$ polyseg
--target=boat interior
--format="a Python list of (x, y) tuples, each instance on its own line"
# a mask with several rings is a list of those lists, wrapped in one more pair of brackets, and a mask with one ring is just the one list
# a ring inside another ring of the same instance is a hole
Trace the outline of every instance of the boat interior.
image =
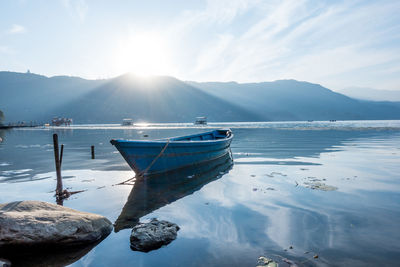
[(229, 130), (215, 130), (215, 131), (204, 133), (187, 136), (181, 137), (172, 138), (169, 140), (174, 141), (194, 141), (211, 140), (215, 140), (228, 138), (231, 134), (231, 131)]

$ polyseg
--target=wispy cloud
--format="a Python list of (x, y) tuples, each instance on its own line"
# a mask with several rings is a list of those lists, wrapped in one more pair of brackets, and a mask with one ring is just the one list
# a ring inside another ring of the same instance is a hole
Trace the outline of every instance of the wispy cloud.
[[(46, 5), (47, 9), (53, 11), (50, 24), (47, 19), (39, 20), (36, 15), (42, 11), (40, 4), (30, 6), (21, 4), (15, 8), (32, 8), (23, 19), (16, 20), (11, 16), (3, 24), (11, 26), (0, 32), (2, 44), (15, 48), (23, 58), (41, 51), (46, 55), (58, 45), (64, 52), (59, 58), (72, 64), (61, 66), (58, 71), (80, 75), (90, 72), (91, 77), (118, 75), (122, 72), (128, 72), (134, 60), (124, 56), (125, 52), (144, 58), (148, 55), (157, 59), (152, 63), (147, 59), (146, 64), (155, 64), (157, 70), (162, 63), (163, 74), (172, 75), (182, 79), (202, 81), (225, 81), (254, 82), (293, 78), (318, 83), (333, 89), (338, 89), (353, 86), (400, 90), (400, 1), (386, 0), (321, 1), (309, 0), (221, 0), (186, 1), (184, 5), (177, 0), (161, 5), (159, 1), (120, 1), (117, 5), (111, 1), (59, 0)], [(13, 34), (27, 32), (26, 26), (35, 19), (42, 30), (35, 32), (35, 38), (28, 40), (17, 38)], [(65, 16), (78, 24), (85, 23), (90, 14), (90, 23), (85, 27), (76, 27), (77, 31), (69, 31), (71, 25), (65, 24)], [(144, 53), (138, 52), (136, 41), (129, 43), (133, 36), (139, 39)], [(150, 33), (162, 41), (153, 42), (153, 38), (140, 38)], [(71, 60), (70, 54), (75, 58), (94, 58), (83, 63), (79, 60)], [(155, 56), (161, 50), (166, 63)], [(125, 44), (127, 51), (119, 51), (119, 43)], [(88, 37), (88, 43), (78, 39), (83, 35)], [(54, 66), (43, 64), (53, 74)], [(2, 46), (0, 52), (5, 53), (11, 49)], [(115, 66), (128, 66), (123, 70)], [(49, 31), (55, 33), (49, 39)], [(41, 43), (48, 37), (50, 42)], [(101, 27), (101, 31), (90, 27)], [(120, 62), (114, 64), (116, 57)], [(167, 7), (164, 13), (163, 5)], [(14, 14), (16, 9), (10, 9)]]
[(9, 30), (6, 32), (9, 34), (17, 34), (24, 33), (26, 32), (26, 28), (24, 26), (16, 24), (13, 24)]
[(5, 54), (11, 54), (15, 51), (14, 50), (7, 46), (0, 45), (0, 53)]
[(84, 0), (62, 0), (63, 4), (67, 9), (70, 13), (71, 15), (77, 17), (80, 21), (84, 21), (86, 17), (89, 7), (86, 1)]
[[(204, 41), (196, 46), (197, 51), (193, 51), (190, 58), (194, 65), (189, 74), (189, 78), (200, 80), (223, 80), (258, 81), (292, 78), (321, 83), (334, 89), (354, 85), (379, 87), (384, 76), (377, 77), (377, 72), (398, 70), (400, 65), (400, 1), (346, 1), (334, 2), (326, 1), (292, 0), (282, 1), (275, 0), (266, 2), (255, 1), (251, 2), (235, 1), (219, 4), (228, 7), (225, 9), (211, 1), (205, 9), (195, 12), (184, 13), (178, 23), (185, 26), (177, 26), (183, 39), (189, 38), (193, 32), (207, 32)], [(397, 79), (393, 76), (387, 77), (386, 84), (391, 84), (389, 89), (395, 89), (400, 83), (400, 72)]]

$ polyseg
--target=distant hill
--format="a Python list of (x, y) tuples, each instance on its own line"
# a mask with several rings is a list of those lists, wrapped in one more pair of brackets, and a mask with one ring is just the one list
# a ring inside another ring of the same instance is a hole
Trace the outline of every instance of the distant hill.
[(76, 100), (66, 104), (62, 107), (56, 109), (59, 114), (74, 118), (75, 122), (103, 123), (121, 122), (123, 118), (132, 118), (136, 121), (159, 122), (193, 122), (196, 116), (207, 116), (209, 121), (240, 121), (263, 120), (267, 117), (250, 112), (244, 108), (235, 105), (174, 78), (165, 76), (155, 76), (150, 79), (138, 77), (131, 74), (126, 74), (110, 80)]
[(215, 82), (200, 83), (194, 82), (184, 82), (169, 76), (156, 76), (149, 78), (142, 78), (128, 73), (115, 78), (102, 80), (88, 80), (76, 77), (58, 76), (49, 78), (44, 76), (28, 73), (0, 72), (0, 108), (5, 114), (5, 121), (11, 122), (20, 121), (48, 121), (55, 116), (72, 117), (75, 123), (120, 123), (123, 118), (132, 118), (136, 121), (157, 122), (192, 122), (196, 116), (207, 116), (209, 121), (257, 121), (280, 120), (325, 120), (334, 119), (339, 120), (362, 119), (400, 119), (400, 102), (375, 102), (354, 99), (335, 92), (316, 84), (291, 80), (283, 80), (272, 82), (253, 83)]
[(340, 90), (337, 91), (337, 92), (353, 98), (365, 100), (384, 101), (400, 101), (400, 90), (396, 91), (388, 90), (381, 90), (370, 88), (351, 87)]
[(13, 122), (17, 121), (46, 120), (46, 121), (59, 114), (55, 113), (48, 113), (52, 110), (68, 102), (78, 98), (83, 94), (86, 93), (102, 84), (105, 81), (97, 80), (87, 80), (77, 77), (57, 76), (49, 78), (44, 76), (30, 73), (0, 72), (0, 109), (4, 111), (6, 121)]
[(365, 101), (354, 99), (332, 91), (317, 84), (292, 80), (280, 80), (272, 82), (250, 83), (241, 84), (234, 82), (207, 82), (203, 83), (193, 82), (188, 83), (218, 97), (223, 97), (228, 101), (247, 108), (251, 111), (258, 114), (263, 114), (275, 120), (327, 120), (331, 119), (342, 120), (377, 119), (400, 119), (400, 102), (383, 102)]

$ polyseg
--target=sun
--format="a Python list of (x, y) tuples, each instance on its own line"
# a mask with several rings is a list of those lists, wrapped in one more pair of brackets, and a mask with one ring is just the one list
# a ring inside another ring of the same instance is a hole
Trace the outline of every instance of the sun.
[(168, 75), (172, 69), (169, 58), (170, 54), (168, 48), (168, 44), (161, 34), (149, 32), (138, 33), (122, 38), (117, 44), (113, 55), (114, 67), (115, 72), (120, 73), (132, 72), (137, 75), (145, 76), (156, 75)]

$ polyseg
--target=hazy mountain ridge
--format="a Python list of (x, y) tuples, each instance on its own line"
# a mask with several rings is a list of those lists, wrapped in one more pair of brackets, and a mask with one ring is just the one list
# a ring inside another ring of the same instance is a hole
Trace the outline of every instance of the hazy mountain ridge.
[(321, 85), (293, 80), (278, 80), (273, 82), (249, 83), (240, 84), (235, 82), (207, 82), (203, 83), (193, 82), (188, 83), (204, 90), (218, 97), (223, 97), (227, 100), (240, 106), (246, 107), (251, 111), (257, 113), (267, 113), (275, 120), (323, 120), (336, 119), (340, 120), (363, 119), (396, 119), (400, 118), (400, 102), (385, 102), (365, 101), (351, 98), (323, 87)]
[(371, 88), (349, 87), (348, 88), (337, 90), (337, 92), (348, 96), (353, 98), (365, 100), (380, 101), (400, 101), (400, 91), (386, 90), (380, 90)]
[(378, 102), (357, 100), (332, 91), (317, 84), (292, 80), (280, 80), (273, 82), (252, 83), (220, 82), (184, 82), (170, 76), (157, 76), (146, 78), (128, 74), (105, 80), (87, 80), (76, 77), (58, 76), (49, 78), (44, 76), (27, 73), (0, 72), (0, 109), (4, 111), (7, 121), (29, 120), (48, 121), (55, 116), (73, 117), (75, 123), (119, 123), (124, 117), (130, 117), (136, 121), (159, 122), (192, 122), (196, 116), (207, 116), (210, 121), (256, 121), (279, 120), (324, 120), (335, 119), (339, 120), (360, 119), (400, 119), (400, 102)]
[(104, 82), (104, 80), (88, 80), (77, 77), (61, 76), (48, 77), (40, 75), (29, 73), (0, 72), (0, 108), (4, 111), (7, 121), (18, 121), (42, 120), (46, 118), (47, 122), (53, 116), (57, 116), (57, 113), (49, 114), (49, 110), (55, 109), (69, 101), (79, 98), (79, 96), (95, 88)]
[(166, 76), (158, 76), (151, 79), (141, 78), (130, 74), (126, 74), (110, 80), (109, 81), (83, 96), (78, 100), (66, 104), (62, 107), (57, 109), (59, 113), (65, 116), (72, 117), (75, 121), (95, 123), (103, 122), (107, 123), (116, 122), (120, 122), (124, 117), (132, 118), (136, 121), (159, 122), (190, 122), (194, 120), (196, 116), (208, 116), (209, 121), (235, 121), (262, 120), (265, 118), (260, 116), (200, 90), (174, 78)]

